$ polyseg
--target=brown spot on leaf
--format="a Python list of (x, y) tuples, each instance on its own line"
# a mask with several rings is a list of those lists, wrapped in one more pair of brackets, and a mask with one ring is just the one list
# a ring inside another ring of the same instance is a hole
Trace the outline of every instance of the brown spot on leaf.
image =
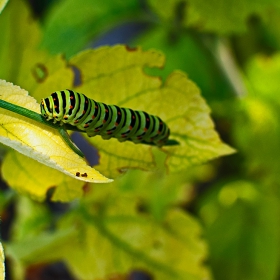
[(133, 52), (131, 51), (135, 51), (138, 49), (135, 47), (131, 47), (127, 45), (125, 47), (127, 51)]

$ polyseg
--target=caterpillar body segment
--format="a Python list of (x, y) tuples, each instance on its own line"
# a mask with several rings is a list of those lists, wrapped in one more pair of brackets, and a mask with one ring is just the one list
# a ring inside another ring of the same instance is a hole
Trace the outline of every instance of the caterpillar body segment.
[(86, 132), (89, 137), (99, 135), (104, 139), (116, 138), (121, 142), (129, 140), (135, 143), (142, 143), (154, 145), (161, 147), (167, 143), (170, 131), (167, 125), (158, 117), (147, 113), (143, 111), (133, 110), (128, 108), (124, 108), (114, 105), (109, 105), (90, 99), (83, 94), (81, 94), (72, 90), (64, 90), (52, 93), (49, 97), (42, 99), (40, 107), (42, 116), (48, 120), (52, 120), (54, 123), (59, 122), (62, 124), (69, 124), (76, 127), (80, 130)]

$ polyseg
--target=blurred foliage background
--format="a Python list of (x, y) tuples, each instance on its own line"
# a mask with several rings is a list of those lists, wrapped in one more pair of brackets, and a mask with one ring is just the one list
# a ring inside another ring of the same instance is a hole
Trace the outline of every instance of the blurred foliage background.
[[(115, 0), (87, 0), (33, 1), (26, 1), (42, 27), (42, 38), (40, 48), (46, 49), (52, 54), (62, 53), (68, 58), (84, 49), (105, 45), (126, 44), (130, 47), (140, 46), (144, 49), (154, 48), (162, 51), (166, 56), (166, 66), (162, 69), (147, 70), (148, 74), (158, 75), (164, 79), (175, 69), (183, 70), (198, 86), (211, 109), (216, 128), (224, 141), (236, 149), (237, 153), (169, 176), (159, 172), (151, 174), (138, 171), (131, 171), (113, 184), (104, 186), (89, 193), (82, 204), (75, 202), (67, 204), (50, 202), (39, 203), (17, 194), (2, 183), (0, 197), (1, 234), (6, 254), (7, 279), (110, 279), (265, 279), (280, 279), (280, 202), (279, 180), (280, 152), (279, 146), (280, 132), (280, 88), (278, 79), (280, 75), (280, 22), (280, 3), (275, 0), (244, 1), (166, 0), (127, 1)], [(108, 231), (108, 227), (143, 247), (137, 252)], [(161, 254), (157, 250), (165, 245), (169, 254), (158, 263), (144, 254), (153, 249), (152, 255)], [(70, 224), (77, 224), (79, 238), (85, 241), (85, 248), (77, 244)], [(92, 207), (98, 208), (101, 216), (90, 217), (89, 212)], [(107, 229), (100, 219), (110, 213), (110, 219), (106, 218)], [(169, 232), (161, 229), (162, 222), (168, 225)], [(91, 246), (97, 249), (90, 252), (83, 249)], [(105, 210), (97, 205), (107, 205)], [(86, 224), (95, 224), (90, 229)], [(174, 276), (172, 269), (180, 276)], [(92, 267), (91, 273), (85, 273)]]

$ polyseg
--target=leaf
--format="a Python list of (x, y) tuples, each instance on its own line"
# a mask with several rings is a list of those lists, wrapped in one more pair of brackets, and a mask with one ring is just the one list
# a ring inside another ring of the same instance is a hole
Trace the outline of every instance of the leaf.
[(47, 15), (44, 21), (44, 34), (42, 42), (42, 46), (48, 49), (52, 53), (59, 53), (63, 52), (68, 57), (79, 51), (91, 42), (93, 37), (98, 35), (116, 24), (124, 20), (135, 19), (140, 9), (140, 5), (139, 1), (125, 1), (117, 0), (113, 1), (107, 0), (84, 0), (81, 6), (79, 0), (69, 0), (67, 1), (60, 1), (54, 4), (51, 10)]
[[(0, 18), (0, 29), (4, 31), (1, 33), (0, 56), (1, 65), (0, 70), (0, 76), (1, 78), (18, 85), (33, 94), (39, 85), (44, 96), (59, 88), (69, 88), (72, 86), (74, 77), (72, 69), (68, 66), (66, 61), (62, 55), (52, 56), (44, 51), (37, 48), (41, 38), (41, 30), (38, 21), (34, 20), (31, 12), (26, 2), (21, 0), (14, 0), (10, 2), (7, 8)], [(57, 75), (61, 75), (59, 79), (52, 80), (52, 75), (58, 71)], [(41, 86), (42, 83), (51, 85), (52, 87), (45, 88)], [(40, 101), (41, 97), (36, 100)]]
[[(79, 279), (90, 279), (105, 278), (110, 275), (127, 273), (135, 269), (143, 270), (153, 274), (156, 279), (210, 279), (210, 274), (203, 262), (206, 256), (206, 244), (201, 238), (201, 228), (195, 219), (179, 210), (170, 210), (165, 220), (159, 224), (154, 221), (148, 216), (136, 212), (137, 202), (129, 197), (110, 197), (117, 203), (107, 203), (102, 206), (103, 210), (96, 205), (83, 205), (89, 210), (78, 210), (63, 219), (60, 230), (51, 236), (44, 234), (38, 235), (32, 239), (28, 237), (21, 241), (12, 243), (7, 246), (7, 255), (17, 256), (18, 261), (26, 265), (64, 259), (72, 273)], [(70, 234), (62, 236), (63, 232), (67, 232), (67, 228), (71, 228)]]
[[(168, 94), (158, 77), (147, 76), (142, 70), (147, 67), (154, 67), (163, 68), (165, 57), (160, 52), (152, 51), (144, 52), (140, 49), (130, 49), (123, 46), (107, 47), (94, 51), (87, 51), (77, 55), (71, 59), (69, 64), (60, 57), (51, 58), (37, 51), (35, 47), (38, 41), (39, 34), (37, 23), (32, 20), (31, 25), (27, 25), (28, 11), (21, 1), (15, 0), (13, 6), (7, 11), (12, 14), (19, 13), (22, 21), (26, 23), (25, 30), (19, 25), (10, 22), (8, 15), (4, 25), (16, 27), (8, 31), (18, 37), (17, 50), (25, 50), (19, 52), (19, 56), (22, 60), (20, 72), (17, 64), (10, 65), (10, 51), (12, 42), (7, 41), (2, 53), (4, 64), (10, 66), (4, 71), (6, 76), (13, 72), (13, 76), (18, 75), (17, 80), (27, 88), (38, 101), (42, 98), (48, 96), (52, 91), (68, 88), (73, 88), (72, 84), (82, 76), (82, 84), (75, 89), (98, 101), (125, 106), (155, 114), (167, 121), (171, 110), (176, 110), (173, 100), (170, 105), (165, 103), (165, 108), (159, 101), (160, 94)], [(154, 169), (155, 165), (153, 153), (154, 149), (148, 146), (138, 145), (129, 142), (121, 144), (115, 139), (106, 142), (99, 137), (87, 138), (98, 150), (100, 155), (99, 171), (111, 177), (115, 177), (129, 168)], [(195, 163), (201, 163), (221, 155), (232, 153), (232, 149), (219, 142), (218, 135), (214, 131), (212, 136), (206, 136), (204, 140), (214, 140), (211, 144), (207, 142), (207, 147), (203, 148), (203, 153), (190, 149), (192, 161), (185, 152), (190, 147), (189, 143), (180, 153), (175, 149), (181, 149), (181, 145), (172, 150), (165, 148), (165, 153), (172, 155), (172, 152), (177, 158), (175, 162), (170, 156), (170, 169), (174, 171), (184, 169)], [(32, 34), (31, 42), (26, 42), (26, 33)], [(177, 124), (176, 128), (170, 127), (173, 134), (180, 128)], [(181, 106), (189, 99), (184, 96), (180, 105)], [(21, 54), (29, 53), (32, 57), (25, 59), (26, 55)], [(210, 128), (208, 132), (213, 128), (213, 124), (208, 121)], [(194, 160), (194, 153), (201, 158)], [(23, 12), (18, 12), (19, 8), (23, 8)], [(183, 155), (183, 161), (177, 160)], [(21, 30), (17, 36), (16, 29)], [(192, 83), (186, 82), (193, 88)], [(75, 69), (74, 73), (69, 65)], [(186, 166), (180, 165), (188, 162)], [(179, 73), (173, 75), (173, 79)]]
[(4, 259), (4, 255), (3, 248), (1, 242), (0, 243), (0, 280), (4, 280), (5, 278), (5, 272)]
[[(0, 60), (2, 63), (0, 69), (0, 76), (15, 82), (34, 93), (38, 85), (42, 85), (39, 90), (43, 96), (47, 96), (53, 90), (57, 90), (57, 88), (66, 87), (70, 88), (73, 82), (73, 71), (66, 64), (67, 62), (60, 56), (51, 57), (45, 53), (37, 50), (37, 45), (40, 39), (40, 31), (38, 23), (32, 19), (32, 16), (28, 6), (23, 1), (15, 0), (10, 3), (0, 19), (0, 28), (3, 27), (0, 48)], [(8, 183), (17, 190), (25, 193), (30, 192), (31, 195), (38, 200), (42, 200), (46, 191), (51, 187), (57, 186), (51, 200), (69, 201), (82, 195), (81, 187), (83, 183), (70, 178), (63, 174), (51, 169), (21, 155), (18, 155), (13, 158), (23, 162), (11, 162), (11, 155), (3, 159), (3, 164), (5, 171), (3, 174)], [(35, 178), (34, 171), (35, 170), (39, 173), (37, 178), (41, 177), (41, 183), (39, 188)], [(21, 180), (16, 180), (17, 176), (13, 177), (16, 170), (21, 174)], [(52, 79), (54, 72), (60, 79)], [(25, 165), (25, 169), (20, 168), (20, 164)], [(51, 88), (47, 86), (44, 90), (45, 85), (51, 85)], [(15, 57), (14, 54), (17, 54), (16, 59), (10, 59)], [(10, 159), (6, 164), (5, 159)], [(29, 172), (24, 174), (23, 170)], [(40, 101), (41, 97), (36, 100)]]
[[(184, 211), (180, 210), (172, 206), (182, 202), (182, 194), (186, 194), (183, 183), (190, 173), (181, 174), (180, 178), (174, 175), (168, 176), (154, 173), (149, 175), (145, 174), (139, 181), (140, 171), (133, 171), (110, 184), (102, 185), (95, 185), (87, 190), (85, 197), (77, 203), (71, 204), (71, 211), (59, 217), (48, 216), (48, 208), (27, 198), (20, 198), (16, 206), (16, 212), (17, 218), (13, 226), (12, 237), (7, 246), (6, 255), (13, 260), (12, 266), (18, 265), (23, 270), (35, 264), (61, 261), (65, 261), (77, 279), (107, 279), (110, 275), (125, 274), (136, 269), (146, 271), (157, 279), (210, 279), (210, 273), (204, 261), (207, 257), (207, 250), (205, 242), (202, 236), (202, 229), (197, 220)], [(153, 210), (157, 208), (165, 208), (164, 215), (158, 216)], [(46, 232), (50, 223), (52, 224), (52, 232)]]
[(257, 56), (248, 63), (246, 71), (247, 77), (248, 95), (242, 99), (242, 104), (237, 104), (235, 115), (237, 116), (234, 120), (234, 127), (233, 134), (236, 142), (242, 153), (246, 154), (246, 158), (244, 163), (244, 168), (262, 175), (258, 178), (272, 179), (274, 185), (274, 180), (279, 181), (279, 161), (280, 155), (279, 148), (280, 126), (280, 117), (279, 112), (280, 108), (279, 85), (276, 78), (280, 75), (280, 55), (277, 53), (271, 57), (261, 56)]
[(39, 203), (33, 200), (26, 196), (22, 195), (17, 197), (14, 210), (14, 217), (9, 234), (9, 240), (18, 241), (23, 240), (27, 237), (30, 238), (35, 237), (39, 235), (44, 231), (48, 230), (52, 221), (52, 213), (47, 204)]
[(274, 189), (274, 185), (267, 186), (254, 183), (249, 181), (237, 180), (221, 186), (214, 192), (207, 194), (204, 198), (199, 211), (206, 228), (206, 236), (209, 241), (209, 246), (214, 277), (218, 280), (227, 279), (231, 280), (240, 279), (255, 280), (253, 279), (268, 280), (277, 279), (278, 275), (280, 240), (279, 200)]
[[(124, 46), (119, 45), (114, 47), (103, 47), (96, 50), (86, 51), (74, 56), (69, 63), (79, 69), (82, 80), (76, 90), (97, 101), (129, 108), (136, 110), (144, 110), (149, 113), (160, 116), (168, 125), (171, 130), (170, 138), (179, 141), (181, 145), (170, 147), (165, 147), (161, 150), (168, 155), (167, 160), (168, 168), (173, 171), (185, 169), (195, 164), (199, 164), (219, 156), (234, 153), (233, 149), (222, 143), (214, 129), (213, 123), (209, 115), (210, 110), (200, 95), (199, 89), (187, 77), (184, 73), (177, 71), (172, 73), (163, 85), (158, 77), (148, 76), (143, 72), (144, 67), (164, 67), (164, 56), (156, 50), (144, 51), (140, 48), (134, 49), (128, 49)], [(88, 139), (98, 149), (100, 156), (100, 163), (96, 168), (108, 176), (114, 177), (120, 172), (129, 168), (153, 169), (155, 165), (153, 157), (153, 149), (147, 145), (136, 145), (132, 143), (119, 143), (115, 138), (105, 142), (99, 136)]]
[(0, 0), (0, 15), (1, 13), (8, 1), (9, 0)]
[(69, 246), (70, 242), (74, 235), (73, 230), (69, 230), (61, 231), (63, 230), (52, 233), (42, 233), (39, 235), (31, 237), (28, 237), (23, 240), (17, 241), (7, 244), (6, 251), (6, 256), (9, 256), (22, 270), (22, 267), (31, 263), (36, 264), (41, 262), (50, 261), (48, 260), (55, 261), (60, 260), (65, 246)]
[(227, 145), (222, 143), (216, 131), (215, 131), (213, 122), (210, 117), (210, 109), (200, 95), (199, 90), (194, 83), (187, 79), (186, 75), (180, 72), (175, 72), (170, 75), (161, 91), (161, 97), (164, 101), (163, 106), (170, 109), (168, 118), (166, 120), (170, 127), (173, 134), (172, 135), (176, 140), (180, 142), (180, 147), (176, 147), (164, 148), (169, 155), (167, 161), (171, 170), (175, 171), (201, 163), (219, 156), (233, 153), (235, 151)]
[[(52, 200), (55, 201), (67, 202), (82, 196), (83, 194), (82, 188), (84, 184), (84, 182), (76, 180), (54, 169), (41, 164), (37, 161), (18, 153), (14, 151), (10, 151), (6, 156), (4, 162), (3, 160), (2, 169), (3, 179), (14, 189), (20, 193), (29, 194), (33, 199), (40, 200), (45, 199), (46, 193), (50, 188), (56, 186), (55, 191), (52, 196)], [(34, 174), (34, 170), (36, 170), (36, 174)]]
[[(135, 213), (137, 205), (128, 198), (120, 198), (115, 205), (111, 203), (106, 210), (98, 215), (92, 215), (83, 213), (85, 221), (79, 226), (84, 233), (84, 240), (81, 242), (76, 242), (65, 257), (74, 274), (80, 279), (89, 279), (103, 277), (116, 273), (126, 273), (136, 268), (142, 270), (152, 273), (156, 279), (209, 279), (209, 273), (202, 263), (206, 253), (206, 248), (204, 242), (198, 237), (200, 234), (200, 229), (197, 223), (194, 219), (178, 210), (169, 211), (165, 221), (161, 224), (156, 224), (146, 216)], [(78, 216), (71, 221), (71, 218), (68, 222), (80, 221), (81, 217)], [(71, 250), (75, 250), (75, 254), (71, 254)]]
[(232, 96), (232, 90), (229, 85), (228, 81), (222, 73), (220, 68), (214, 56), (209, 55), (204, 46), (193, 33), (183, 32), (185, 34), (177, 35), (175, 40), (170, 34), (170, 30), (165, 27), (167, 26), (157, 26), (140, 36), (133, 42), (136, 46), (140, 45), (144, 49), (156, 48), (161, 50), (166, 55), (166, 63), (163, 69), (152, 69), (148, 72), (166, 79), (169, 74), (175, 69), (179, 69), (187, 73), (190, 80), (194, 81), (197, 84), (201, 91), (203, 96), (207, 99), (208, 102), (213, 100), (221, 102), (221, 100), (227, 99)]
[(238, 33), (246, 31), (246, 22), (250, 16), (255, 14), (260, 15), (264, 15), (269, 9), (279, 7), (279, 3), (273, 0), (265, 1), (267, 0), (258, 0), (253, 2), (249, 0), (226, 1), (222, 0), (211, 1), (197, 0), (182, 1), (180, 0), (171, 0), (165, 1), (163, 5), (161, 0), (149, 0), (148, 2), (158, 15), (163, 19), (169, 22), (177, 19), (184, 27), (195, 26), (206, 31), (216, 32), (222, 34)]
[(198, 172), (205, 178), (207, 176), (207, 172), (205, 169), (206, 165), (203, 165), (185, 172), (166, 174), (163, 170), (155, 172), (144, 172), (140, 170), (130, 170), (126, 175), (119, 178), (114, 182), (108, 186), (108, 188), (101, 190), (88, 191), (85, 200), (97, 203), (107, 197), (108, 193), (122, 196), (126, 196), (130, 195), (139, 199), (140, 208), (145, 208), (153, 217), (157, 221), (163, 221), (169, 208), (175, 205), (184, 205), (189, 201), (193, 199), (194, 185), (193, 186), (194, 177), (196, 177), (195, 173)]
[(36, 50), (36, 46), (40, 40), (40, 30), (38, 25), (33, 19), (32, 21), (31, 13), (26, 3), (21, 0), (12, 0), (2, 14), (0, 18), (1, 39), (0, 50), (0, 59), (1, 63), (0, 76), (1, 78), (19, 85), (27, 89), (26, 84), (30, 84), (30, 80), (34, 81), (34, 77), (29, 73), (32, 71), (32, 67), (35, 63), (34, 62), (39, 60), (46, 55), (45, 54)]
[[(10, 262), (11, 272), (13, 279), (24, 279), (27, 274), (25, 272), (30, 262), (28, 261), (32, 260), (31, 265), (37, 265), (43, 257), (46, 260), (56, 261), (60, 260), (59, 254), (64, 247), (71, 245), (71, 240), (74, 236), (74, 232), (72, 228), (57, 230), (55, 227), (55, 220), (59, 217), (50, 212), (50, 205), (39, 203), (25, 196), (18, 196), (15, 206), (15, 219), (13, 219), (12, 227), (9, 236), (9, 240), (5, 245), (6, 255)], [(55, 258), (52, 258), (53, 252), (56, 252)], [(37, 255), (41, 256), (38, 259)], [(65, 204), (65, 210), (67, 207)]]
[[(64, 142), (57, 130), (50, 128), (10, 112), (6, 110), (1, 109), (0, 120), (0, 142), (11, 147), (21, 153), (36, 160), (41, 163), (58, 170), (76, 179), (77, 179), (89, 182), (110, 182), (110, 180), (106, 178), (94, 169), (86, 165), (85, 161), (71, 150)], [(39, 112), (39, 104), (23, 90), (18, 87), (4, 81), (0, 79), (0, 94), (2, 99), (37, 112)], [(33, 172), (34, 179), (40, 181), (36, 173)]]

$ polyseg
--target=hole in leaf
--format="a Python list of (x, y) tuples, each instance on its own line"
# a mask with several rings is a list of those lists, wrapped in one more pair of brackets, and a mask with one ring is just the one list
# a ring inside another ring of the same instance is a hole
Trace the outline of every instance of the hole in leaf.
[(82, 84), (82, 77), (80, 69), (78, 67), (71, 65), (71, 68), (74, 73), (74, 87), (76, 87)]
[(46, 66), (45, 65), (41, 63), (37, 63), (33, 68), (32, 70), (32, 74), (35, 79), (38, 83), (42, 83), (46, 79), (48, 75), (48, 71)]

